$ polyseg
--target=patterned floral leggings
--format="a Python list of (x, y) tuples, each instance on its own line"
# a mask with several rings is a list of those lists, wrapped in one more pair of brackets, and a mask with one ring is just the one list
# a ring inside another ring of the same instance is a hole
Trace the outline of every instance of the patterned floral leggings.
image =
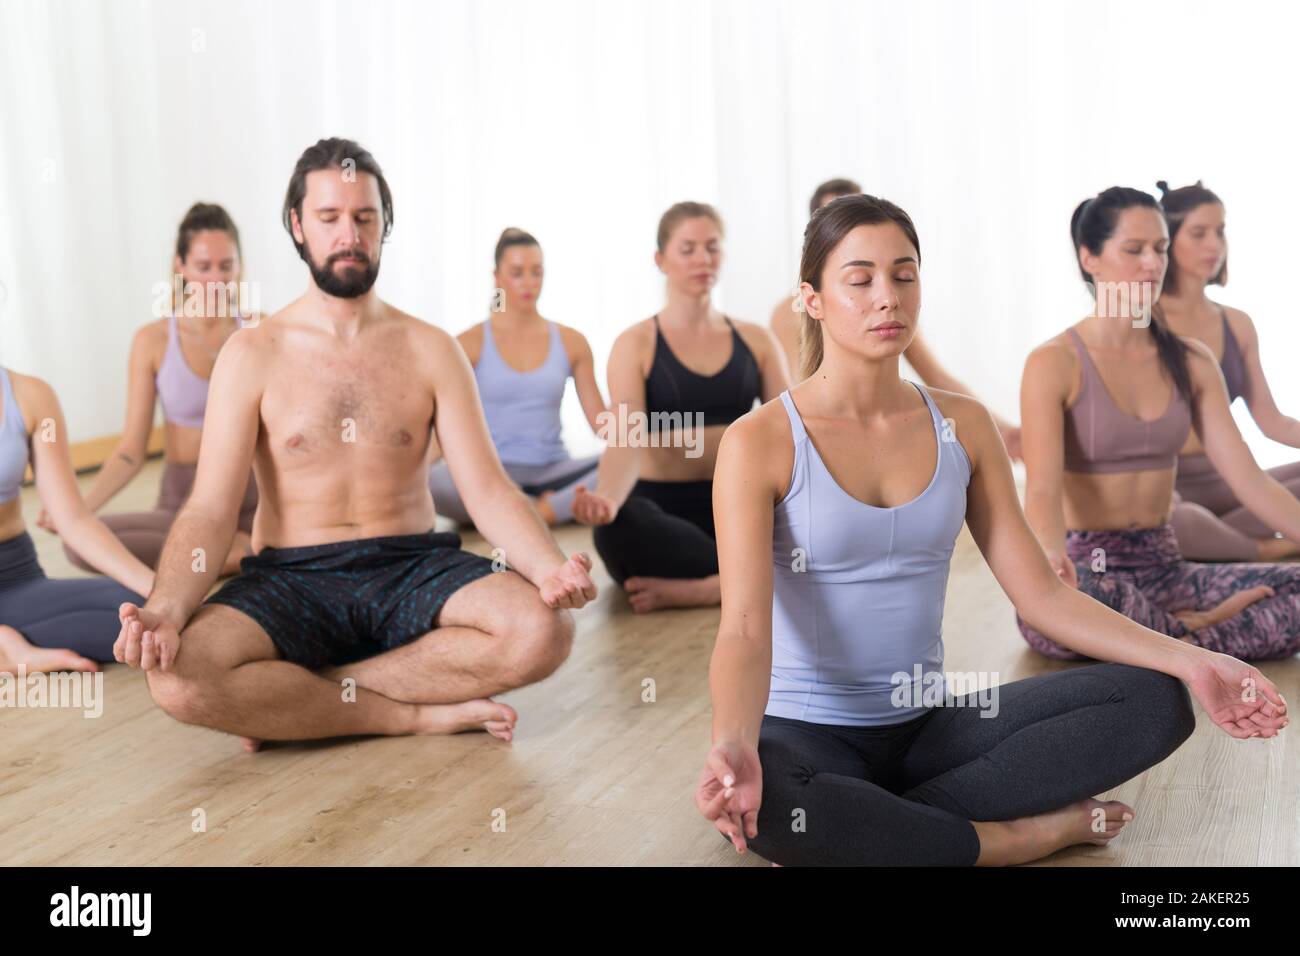
[[(1171, 526), (1147, 529), (1067, 532), (1066, 551), (1076, 568), (1080, 590), (1114, 610), (1151, 629), (1242, 660), (1286, 659), (1300, 651), (1300, 564), (1238, 563), (1202, 564), (1185, 561)], [(1272, 587), (1275, 596), (1260, 599), (1234, 616), (1213, 626), (1190, 631), (1172, 612), (1211, 609), (1238, 591), (1261, 585)], [(1027, 625), (1017, 614), (1018, 629), (1032, 648), (1049, 657), (1068, 660), (1089, 660), (1085, 656), (1062, 646)]]

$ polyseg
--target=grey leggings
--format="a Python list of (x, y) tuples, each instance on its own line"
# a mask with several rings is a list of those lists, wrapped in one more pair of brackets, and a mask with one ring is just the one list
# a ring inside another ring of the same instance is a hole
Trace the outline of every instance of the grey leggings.
[(29, 533), (24, 533), (0, 543), (0, 623), (14, 628), (31, 644), (46, 648), (68, 648), (85, 657), (101, 662), (113, 661), (112, 647), (119, 633), (118, 607), (124, 602), (143, 604), (144, 598), (116, 582), (106, 578), (52, 580), (47, 578), (37, 559), (35, 548)]
[(1179, 679), (1154, 671), (1109, 662), (1019, 680), (996, 688), (997, 716), (982, 717), (973, 695), (964, 699), (972, 706), (952, 706), (953, 698), (904, 723), (878, 728), (834, 726), (772, 716), (763, 717), (758, 748), (764, 781), (757, 837), (748, 843), (760, 856), (783, 865), (973, 865), (981, 847), (972, 821), (1007, 820), (1046, 812), (1107, 791), (1164, 760), (1189, 737), (1196, 723), (1186, 688)]
[[(1204, 454), (1179, 456), (1174, 512), (1170, 520), (1184, 558), (1195, 561), (1259, 561), (1259, 540), (1276, 536), (1274, 532), (1244, 507)], [(1268, 469), (1268, 474), (1300, 498), (1300, 461)]]
[[(558, 523), (565, 523), (572, 520), (572, 506), (578, 484), (584, 484), (588, 490), (594, 490), (596, 473), (600, 455), (574, 459), (568, 459), (544, 465), (532, 465), (504, 462), (503, 466), (510, 478), (527, 494), (535, 497), (546, 491), (553, 491), (546, 501), (554, 512)], [(430, 468), (428, 480), (437, 513), (449, 517), (459, 525), (471, 525), (472, 521), (453, 482), (445, 460), (441, 460)]]

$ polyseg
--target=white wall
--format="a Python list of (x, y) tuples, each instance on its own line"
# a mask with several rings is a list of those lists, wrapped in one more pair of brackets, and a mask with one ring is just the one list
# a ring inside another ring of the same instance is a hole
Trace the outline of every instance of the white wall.
[[(0, 0), (0, 363), (48, 378), (59, 391), (75, 438), (118, 432), (124, 409), (126, 352), (132, 330), (148, 319), (152, 285), (165, 274), (176, 221), (197, 198), (224, 203), (243, 230), (248, 278), (261, 281), (263, 306), (274, 308), (301, 292), (307, 276), (277, 218), (290, 170), (302, 148), (326, 134), (358, 138), (383, 164), (395, 194), (396, 224), (378, 285), (385, 298), (454, 332), (480, 319), (488, 303), (492, 245), (504, 225), (522, 225), (542, 239), (549, 271), (542, 312), (586, 332), (602, 366), (616, 332), (659, 306), (663, 283), (651, 260), (657, 216), (682, 198), (716, 202), (728, 222), (727, 260), (717, 300), (730, 314), (761, 321), (793, 281), (808, 195), (819, 180), (845, 174), (906, 207), (918, 224), (924, 253), (924, 327), (942, 359), (1000, 413), (1015, 416), (1020, 366), (1029, 348), (1081, 315), (1088, 305), (1068, 247), (1068, 215), (1078, 200), (1107, 186), (1204, 181), (1228, 202), (1232, 282), (1223, 299), (1252, 313), (1264, 335), (1266, 368), (1282, 408), (1300, 413), (1300, 382), (1288, 365), (1300, 339), (1293, 320), (1291, 224), (1296, 218), (1294, 97), (1300, 72), (1292, 47), (1298, 16), (1286, 5), (1212, 2), (845, 2), (809, 0), (510, 0), (422, 3), (301, 0), (199, 2)], [(571, 448), (593, 447), (572, 394), (566, 413)], [(1265, 465), (1294, 456), (1254, 436), (1251, 443)]]

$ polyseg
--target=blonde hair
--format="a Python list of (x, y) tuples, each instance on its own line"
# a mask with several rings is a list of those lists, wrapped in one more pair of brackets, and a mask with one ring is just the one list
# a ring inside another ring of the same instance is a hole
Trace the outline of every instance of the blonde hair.
[(672, 233), (680, 223), (688, 219), (704, 217), (712, 220), (721, 234), (725, 235), (725, 227), (717, 210), (709, 204), (689, 201), (683, 201), (672, 205), (660, 218), (657, 235), (657, 247), (659, 252), (664, 252)]

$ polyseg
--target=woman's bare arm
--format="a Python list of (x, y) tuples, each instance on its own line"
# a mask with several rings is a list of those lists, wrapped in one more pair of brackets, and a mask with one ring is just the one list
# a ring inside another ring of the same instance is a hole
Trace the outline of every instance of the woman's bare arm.
[(1193, 425), (1211, 462), (1239, 500), (1259, 519), (1292, 540), (1300, 540), (1300, 503), (1290, 491), (1260, 467), (1252, 455), (1231, 414), (1226, 385), (1218, 362), (1209, 347), (1197, 339), (1182, 337), (1188, 348), (1188, 367), (1194, 390), (1192, 409)]
[(148, 440), (153, 425), (156, 402), (156, 377), (158, 344), (156, 328), (148, 327), (139, 330), (134, 337), (129, 361), (127, 409), (124, 430), (112, 454), (102, 465), (85, 497), (85, 503), (91, 512), (97, 512), (121, 490), (142, 468), (147, 452)]
[(80, 493), (70, 453), (70, 443), (61, 407), (53, 390), (41, 379), (14, 375), (15, 387), (22, 391), (20, 403), (32, 426), (30, 442), (32, 464), (38, 495), (67, 544), (81, 555), (93, 567), (139, 594), (146, 596), (153, 584), (154, 572), (135, 557), (109, 529), (90, 511)]
[(1053, 568), (1061, 567), (1067, 559), (1065, 549), (1066, 532), (1063, 505), (1064, 445), (1064, 414), (1074, 372), (1071, 356), (1055, 342), (1048, 342), (1031, 352), (1026, 361), (1021, 384), (1021, 433), (1026, 475), (1026, 490), (1024, 515)]
[(1146, 667), (1188, 680), (1206, 651), (1137, 624), (1061, 580), (1046, 557), (1020, 507), (1009, 460), (1002, 447), (992, 417), (982, 405), (965, 395), (935, 396), (946, 416), (956, 419), (955, 435), (971, 458), (972, 474), (967, 493), (967, 524), (992, 573), (1025, 622), (1058, 643), (1094, 659)]

